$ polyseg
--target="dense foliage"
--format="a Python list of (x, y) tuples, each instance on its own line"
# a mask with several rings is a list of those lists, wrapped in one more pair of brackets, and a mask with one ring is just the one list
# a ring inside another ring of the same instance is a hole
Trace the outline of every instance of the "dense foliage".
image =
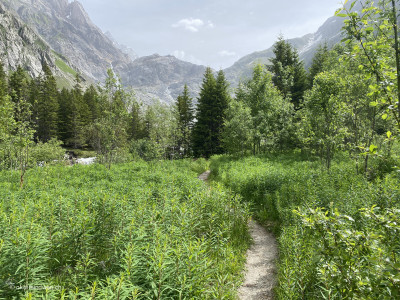
[[(59, 90), (49, 68), (44, 64), (42, 77), (31, 79), (21, 67), (7, 75), (0, 67), (0, 170), (0, 195), (0, 295), (5, 299), (26, 297), (118, 299), (122, 298), (157, 299), (199, 299), (234, 298), (247, 241), (248, 203), (257, 219), (276, 232), (279, 242), (278, 285), (275, 292), (279, 299), (396, 299), (400, 297), (399, 181), (400, 79), (400, 53), (398, 7), (395, 0), (370, 1), (348, 1), (335, 15), (344, 18), (344, 41), (330, 49), (325, 44), (318, 49), (307, 74), (294, 47), (280, 36), (274, 47), (270, 66), (254, 66), (252, 77), (240, 83), (232, 98), (224, 73), (206, 70), (198, 99), (193, 100), (187, 85), (171, 107), (155, 101), (152, 105), (141, 104), (110, 69), (104, 86), (91, 86), (84, 90), (81, 76), (77, 75), (75, 88)], [(65, 151), (62, 147), (96, 150), (99, 161), (108, 166), (35, 168), (37, 164), (54, 163), (61, 160)], [(231, 155), (211, 157), (213, 176), (246, 200), (244, 204), (220, 186), (207, 190), (189, 169), (205, 171), (208, 165), (204, 158), (223, 153)], [(191, 165), (188, 161), (168, 162), (155, 160), (191, 157), (202, 157)], [(36, 285), (62, 288), (28, 289), (24, 287)], [(139, 161), (112, 167), (112, 162)]]
[[(400, 295), (399, 273), (400, 245), (399, 225), (400, 211), (400, 201), (399, 176), (397, 172), (381, 176), (380, 180), (371, 183), (363, 176), (354, 174), (354, 163), (347, 158), (334, 160), (329, 174), (318, 161), (311, 161), (298, 155), (287, 155), (250, 157), (238, 159), (226, 156), (212, 157), (211, 168), (215, 179), (222, 182), (249, 202), (257, 219), (276, 232), (279, 242), (278, 283), (276, 294), (279, 299), (397, 299)], [(384, 168), (379, 160), (373, 162), (374, 167), (382, 172)]]
[(201, 171), (204, 167), (204, 160), (192, 163), (185, 161), (149, 163), (140, 162), (115, 166), (109, 170), (102, 165), (84, 166), (35, 168), (27, 171), (27, 182), (23, 190), (18, 187), (18, 174), (3, 171), (0, 175), (0, 299), (59, 299), (64, 297), (74, 299), (234, 299), (244, 261), (244, 255), (248, 242), (246, 221), (249, 216), (248, 210), (238, 199), (218, 186), (214, 186), (211, 193), (207, 186), (196, 178), (197, 173), (190, 170), (191, 166)]
[(216, 77), (215, 77), (211, 68), (207, 68), (204, 77), (200, 93), (198, 100), (196, 117), (197, 121), (194, 125), (192, 138), (194, 157), (209, 157), (214, 154), (220, 154), (224, 152), (222, 141), (222, 134), (224, 126), (224, 122), (226, 111), (230, 97), (228, 93), (228, 84), (225, 78), (223, 71), (219, 71)]

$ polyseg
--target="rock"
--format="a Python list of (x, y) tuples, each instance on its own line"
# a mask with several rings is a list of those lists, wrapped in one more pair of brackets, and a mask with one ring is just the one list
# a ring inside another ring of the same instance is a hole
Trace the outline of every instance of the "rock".
[(69, 63), (66, 59), (59, 57), (54, 53), (49, 45), (33, 30), (28, 26), (19, 18), (10, 12), (0, 2), (0, 59), (3, 64), (6, 71), (15, 70), (20, 64), (33, 77), (38, 77), (42, 72), (42, 66), (45, 62), (49, 66), (56, 78), (60, 80), (70, 81), (74, 81), (74, 76), (61, 70), (57, 66), (57, 59), (67, 66)]

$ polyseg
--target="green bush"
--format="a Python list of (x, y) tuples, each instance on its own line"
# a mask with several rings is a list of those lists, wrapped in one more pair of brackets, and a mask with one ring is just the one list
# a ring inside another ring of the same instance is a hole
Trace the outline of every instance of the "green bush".
[(163, 150), (161, 146), (157, 143), (153, 141), (146, 139), (141, 139), (139, 140), (135, 140), (131, 142), (130, 149), (130, 153), (136, 158), (142, 159), (146, 161), (161, 159), (163, 158)]
[(30, 157), (29, 161), (31, 166), (35, 166), (40, 163), (43, 164), (43, 163), (47, 164), (52, 163), (63, 163), (64, 159), (65, 151), (61, 146), (62, 142), (55, 139), (52, 139), (46, 143), (39, 142), (32, 147), (30, 151)]

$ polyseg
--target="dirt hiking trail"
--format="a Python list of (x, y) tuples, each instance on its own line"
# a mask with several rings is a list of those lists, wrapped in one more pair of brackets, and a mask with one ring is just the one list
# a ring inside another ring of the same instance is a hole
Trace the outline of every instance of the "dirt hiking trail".
[[(278, 254), (276, 240), (272, 233), (267, 232), (267, 230), (256, 222), (252, 220), (249, 223), (250, 234), (252, 238), (253, 243), (247, 253), (243, 286), (239, 287), (238, 294), (240, 300), (265, 300), (274, 299), (273, 289), (276, 283), (276, 269), (275, 264)], [(206, 171), (198, 177), (200, 180), (207, 181), (210, 171)]]

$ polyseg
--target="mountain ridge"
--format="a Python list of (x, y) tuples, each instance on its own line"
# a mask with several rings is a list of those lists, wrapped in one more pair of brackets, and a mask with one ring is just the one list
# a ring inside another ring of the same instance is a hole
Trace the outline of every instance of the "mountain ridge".
[(15, 69), (20, 66), (27, 70), (28, 74), (33, 77), (39, 77), (42, 73), (42, 64), (48, 64), (60, 86), (71, 87), (69, 83), (74, 81), (76, 73), (71, 64), (65, 57), (56, 52), (38, 35), (17, 16), (9, 12), (0, 2), (0, 59), (6, 72)]
[[(139, 99), (147, 103), (159, 99), (164, 102), (171, 103), (182, 91), (184, 84), (188, 85), (194, 98), (198, 95), (204, 72), (207, 67), (183, 61), (171, 55), (163, 56), (155, 54), (137, 58), (132, 49), (123, 52), (123, 48), (109, 33), (103, 33), (92, 21), (79, 1), (57, 0), (0, 0), (5, 5), (38, 34), (57, 56), (68, 58), (71, 63), (66, 63), (69, 67), (81, 73), (92, 82), (105, 82), (107, 69), (111, 68), (121, 77), (121, 81), (125, 86), (134, 88)], [(288, 40), (297, 50), (306, 67), (310, 65), (313, 56), (319, 44), (326, 42), (331, 46), (341, 40), (340, 33), (343, 21), (336, 17), (331, 17), (314, 33), (308, 34), (298, 38)], [(253, 66), (257, 63), (268, 64), (270, 59), (273, 55), (273, 46), (264, 50), (255, 52), (241, 58), (228, 68), (224, 69), (227, 78), (233, 89), (242, 80), (251, 76)]]

